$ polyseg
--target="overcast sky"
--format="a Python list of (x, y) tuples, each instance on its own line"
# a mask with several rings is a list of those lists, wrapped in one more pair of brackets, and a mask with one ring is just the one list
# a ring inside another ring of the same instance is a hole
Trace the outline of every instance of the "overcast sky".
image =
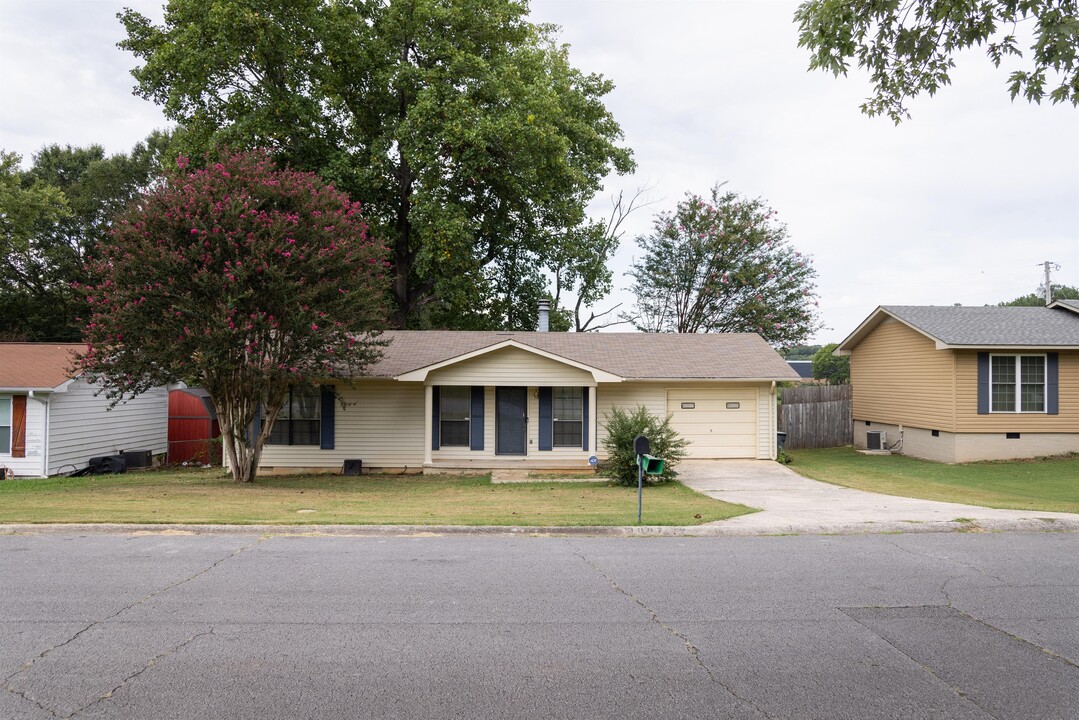
[[(814, 257), (824, 324), (816, 342), (840, 341), (879, 304), (993, 304), (1037, 289), (1045, 259), (1060, 264), (1053, 281), (1079, 286), (1079, 110), (1065, 105), (1032, 106), (1008, 100), (1005, 70), (995, 70), (980, 50), (960, 56), (951, 87), (911, 104), (913, 119), (896, 127), (886, 118), (866, 118), (857, 108), (870, 91), (864, 76), (854, 69), (848, 79), (807, 71), (808, 53), (796, 47), (795, 1), (541, 0), (532, 3), (534, 21), (556, 23), (577, 67), (609, 77), (617, 86), (606, 102), (623, 129), (639, 166), (635, 176), (609, 178), (607, 191), (592, 204), (597, 217), (609, 210), (608, 194), (648, 184), (655, 205), (631, 217), (616, 263), (616, 284), (625, 289), (624, 273), (637, 250), (632, 238), (649, 230), (653, 211), (670, 209), (688, 191), (703, 193), (718, 180), (744, 195), (765, 197), (787, 224), (793, 245)], [(94, 0), (0, 0), (0, 146), (28, 158), (45, 144), (104, 145), (109, 152), (125, 151), (154, 129), (168, 126), (155, 105), (131, 95), (133, 58), (114, 46), (123, 34), (115, 15), (126, 4), (159, 19), (161, 2)], [(611, 302), (632, 301), (623, 291)]]

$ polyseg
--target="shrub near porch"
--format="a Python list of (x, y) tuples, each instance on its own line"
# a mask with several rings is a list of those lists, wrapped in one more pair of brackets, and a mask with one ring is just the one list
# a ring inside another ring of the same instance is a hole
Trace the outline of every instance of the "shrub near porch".
[[(336, 524), (405, 524), (438, 525), (606, 526), (636, 523), (636, 489), (593, 483), (536, 483), (492, 485), (487, 477), (472, 477), (408, 475), (345, 477), (338, 475), (281, 476), (261, 477), (253, 484), (236, 484), (218, 469), (182, 471), (152, 471), (109, 476), (0, 481), (0, 522), (77, 523)], [(644, 491), (644, 525), (695, 525), (754, 512), (752, 508), (712, 500), (675, 482)]]

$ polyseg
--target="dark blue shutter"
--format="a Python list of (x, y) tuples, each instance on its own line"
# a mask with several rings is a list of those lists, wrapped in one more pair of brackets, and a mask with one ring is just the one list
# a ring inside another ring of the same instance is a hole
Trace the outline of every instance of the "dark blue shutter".
[(1059, 360), (1058, 353), (1052, 352), (1047, 354), (1046, 359), (1046, 413), (1052, 415), (1057, 415), (1059, 412), (1059, 403), (1058, 399), (1059, 391)]
[(589, 451), (589, 388), (585, 386), (582, 390), (583, 405), (582, 408), (582, 450)]
[(331, 385), (322, 385), (321, 393), (320, 450), (333, 450), (335, 446), (335, 408), (336, 400), (335, 387)]
[(432, 436), (431, 440), (432, 446), (432, 450), (438, 450), (440, 446), (440, 387), (435, 385), (432, 389)]
[(484, 448), (484, 386), (471, 386), (471, 411), (470, 434), (470, 450), (477, 451), (482, 451)]
[(539, 451), (548, 451), (552, 450), (553, 432), (553, 391), (551, 387), (538, 387), (539, 399)]
[(990, 369), (990, 360), (988, 352), (979, 352), (977, 355), (977, 414), (989, 414), (990, 410), (990, 387), (989, 383)]

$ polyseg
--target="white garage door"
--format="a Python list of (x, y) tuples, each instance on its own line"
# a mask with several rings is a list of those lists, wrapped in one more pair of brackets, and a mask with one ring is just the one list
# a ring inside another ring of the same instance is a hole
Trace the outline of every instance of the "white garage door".
[(690, 458), (757, 458), (757, 388), (733, 387), (699, 389), (683, 388), (671, 388), (667, 390), (667, 411), (672, 417), (672, 426), (681, 436), (690, 441), (687, 451)]

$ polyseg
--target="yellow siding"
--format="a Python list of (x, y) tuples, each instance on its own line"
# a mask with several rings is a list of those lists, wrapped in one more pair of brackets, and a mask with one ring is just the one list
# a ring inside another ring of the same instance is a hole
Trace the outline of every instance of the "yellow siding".
[(495, 351), (430, 372), (427, 379), (428, 384), (438, 385), (569, 386), (586, 386), (595, 383), (591, 373), (521, 349), (511, 347)]
[(335, 450), (323, 450), (316, 446), (294, 446), (266, 445), (260, 464), (264, 467), (341, 468), (344, 459), (358, 458), (363, 460), (365, 467), (421, 468), (424, 458), (424, 424), (425, 404), (423, 383), (371, 380), (357, 382), (354, 388), (338, 387), (347, 404), (344, 409), (338, 404), (335, 413)]
[(627, 410), (633, 410), (638, 405), (643, 405), (654, 415), (664, 417), (666, 413), (666, 385), (654, 383), (626, 382), (624, 383), (600, 384), (597, 398), (598, 440), (599, 457), (607, 457), (602, 444), (607, 435), (605, 425), (605, 415), (610, 413), (613, 407), (617, 406)]
[(977, 413), (977, 351), (955, 351), (957, 368), (957, 432), (1047, 432), (1056, 433), (1079, 432), (1079, 352), (1059, 352), (1059, 415), (1049, 415), (1042, 413), (992, 413), (984, 416)]
[[(758, 389), (753, 386), (724, 385), (707, 387), (672, 387), (667, 390), (667, 413), (672, 416), (672, 428), (690, 442), (687, 452), (689, 458), (758, 458), (758, 416), (759, 406)], [(738, 403), (737, 409), (726, 408), (727, 403)], [(692, 409), (682, 409), (682, 403), (692, 403)]]
[[(853, 389), (853, 417), (857, 419), (951, 431), (955, 429), (955, 361), (952, 351), (936, 349), (933, 341), (899, 322), (890, 319), (884, 321), (853, 349), (851, 357), (851, 382)], [(976, 392), (976, 384), (971, 382), (971, 390)]]

